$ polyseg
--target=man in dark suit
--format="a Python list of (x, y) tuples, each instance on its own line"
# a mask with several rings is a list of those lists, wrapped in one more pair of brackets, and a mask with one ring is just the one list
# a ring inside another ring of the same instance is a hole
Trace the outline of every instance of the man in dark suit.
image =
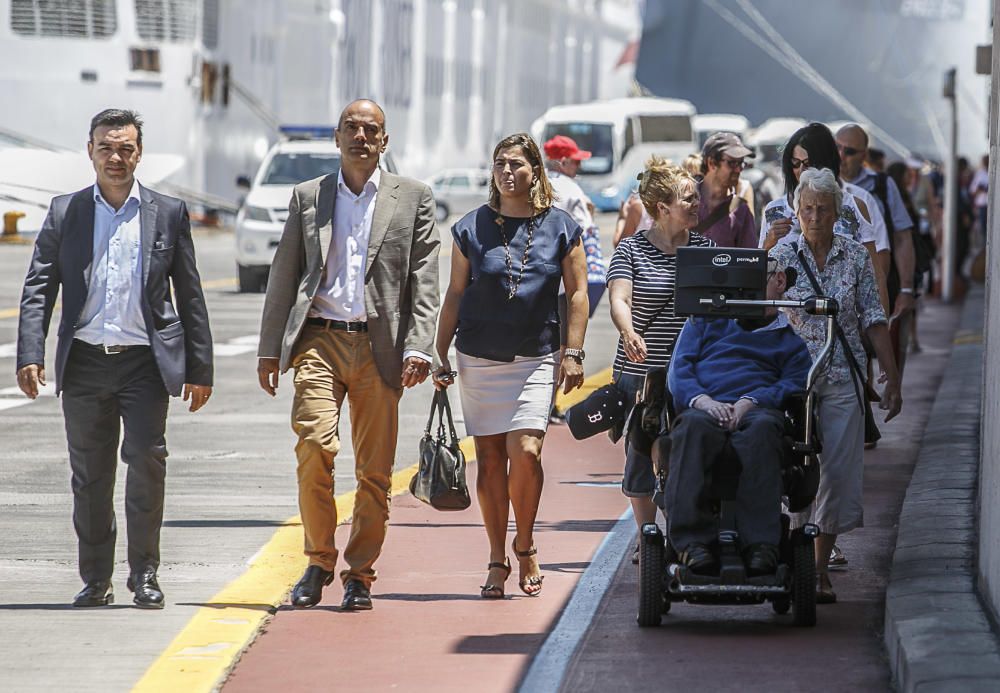
[(398, 429), (398, 403), (404, 389), (423, 382), (430, 370), (439, 300), (438, 255), (440, 241), (434, 222), (435, 203), (426, 184), (379, 170), (379, 160), (388, 143), (384, 112), (376, 103), (363, 98), (345, 107), (334, 136), (341, 153), (341, 171), (294, 187), (288, 219), (270, 271), (258, 352), (258, 376), (261, 387), (273, 397), (281, 372), (294, 368), (293, 428), (297, 435), (299, 501), (309, 566), (291, 594), (292, 605), (305, 609), (320, 602), (323, 587), (333, 581), (339, 553), (334, 541), (338, 513), (332, 496), (334, 459), (340, 447), (338, 425), (345, 399), (349, 402), (358, 485), (350, 537), (343, 553), (348, 567), (340, 573), (344, 587), (343, 610), (371, 610), (370, 585), (376, 578), (375, 564), (385, 539)]
[(143, 188), (133, 176), (142, 154), (142, 121), (131, 111), (108, 109), (93, 117), (87, 148), (96, 172), (96, 186), (54, 198), (36, 242), (21, 299), (17, 354), (17, 380), (22, 391), (33, 400), (45, 381), (45, 339), (59, 288), (63, 293), (55, 363), (55, 393), (61, 393), (70, 458), (80, 574), (86, 586), (72, 601), (78, 607), (105, 606), (113, 601), (112, 585), (116, 526), (113, 499), (120, 431), (124, 424), (123, 460), (128, 466), (125, 500), (130, 576), (127, 583), (139, 608), (163, 608), (165, 599), (157, 581), (167, 451), (164, 436), (169, 396), (183, 396), (194, 412), (203, 406), (212, 393), (212, 342), (185, 203)]

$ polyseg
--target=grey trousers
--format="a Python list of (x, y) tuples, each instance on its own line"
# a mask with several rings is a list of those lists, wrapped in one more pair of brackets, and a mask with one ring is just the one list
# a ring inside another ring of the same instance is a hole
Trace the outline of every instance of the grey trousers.
[(742, 546), (758, 543), (778, 544), (780, 540), (781, 461), (781, 439), (783, 427), (783, 414), (777, 410), (753, 408), (743, 417), (737, 430), (731, 433), (708, 414), (699, 410), (687, 409), (675, 421), (671, 433), (670, 464), (665, 498), (671, 544), (680, 553), (692, 543), (713, 544), (718, 538), (718, 523), (710, 510), (707, 489), (708, 473), (729, 437), (742, 466), (737, 493), (735, 519)]
[(120, 434), (124, 430), (121, 458), (128, 465), (125, 494), (129, 565), (132, 572), (159, 565), (159, 537), (162, 520), (167, 450), (164, 436), (169, 397), (149, 347), (133, 348), (118, 354), (107, 355), (99, 348), (75, 340), (71, 350), (64, 375), (62, 401), (72, 475), (74, 503), (73, 520), (78, 540), (79, 572), (85, 583), (110, 580), (113, 570), (117, 529), (113, 502)]

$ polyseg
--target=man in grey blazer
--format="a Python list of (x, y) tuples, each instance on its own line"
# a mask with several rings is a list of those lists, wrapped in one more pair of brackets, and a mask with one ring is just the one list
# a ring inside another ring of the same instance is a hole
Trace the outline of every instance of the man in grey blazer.
[(17, 380), (22, 391), (34, 400), (45, 381), (45, 341), (57, 294), (62, 287), (62, 308), (55, 359), (55, 389), (62, 399), (72, 475), (74, 526), (78, 537), (79, 569), (85, 585), (72, 604), (79, 607), (104, 606), (114, 601), (111, 583), (117, 532), (113, 501), (120, 431), (124, 424), (123, 460), (128, 466), (125, 496), (130, 574), (127, 583), (139, 608), (163, 608), (164, 598), (157, 581), (167, 450), (164, 436), (169, 396), (182, 396), (196, 412), (212, 394), (212, 339), (193, 246), (187, 209), (182, 201), (150, 191), (135, 180), (134, 173), (142, 154), (142, 122), (134, 112), (109, 108), (92, 119), (88, 151), (96, 172), (96, 186), (54, 198), (36, 242), (21, 299), (17, 349)]
[(345, 588), (343, 610), (372, 609), (370, 586), (377, 576), (373, 566), (380, 553), (388, 524), (390, 489), (398, 429), (398, 403), (403, 390), (423, 382), (429, 372), (439, 303), (438, 254), (440, 243), (434, 221), (434, 201), (427, 185), (379, 170), (379, 158), (388, 143), (383, 110), (371, 100), (358, 100), (345, 107), (334, 136), (341, 153), (341, 171), (294, 187), (288, 219), (271, 268), (262, 319), (258, 367), (259, 386), (274, 396), (280, 372), (295, 369), (292, 426), (297, 435), (299, 502), (309, 566), (290, 596), (294, 607), (312, 607), (320, 601), (323, 587), (333, 581), (338, 554), (334, 541), (337, 517), (333, 496), (333, 465), (339, 448), (338, 425), (345, 397), (350, 404), (357, 487), (351, 534), (343, 555), (348, 567), (340, 573)]

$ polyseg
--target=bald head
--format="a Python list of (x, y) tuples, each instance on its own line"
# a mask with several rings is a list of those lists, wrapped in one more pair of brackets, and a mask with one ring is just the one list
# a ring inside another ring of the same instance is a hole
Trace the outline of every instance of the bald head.
[(839, 140), (842, 135), (854, 139), (859, 138), (862, 148), (867, 149), (869, 144), (869, 139), (866, 131), (858, 124), (853, 123), (845, 125), (839, 129), (836, 136)]
[(338, 122), (338, 128), (342, 128), (346, 116), (350, 113), (355, 113), (355, 112), (375, 115), (384, 131), (385, 125), (385, 113), (381, 106), (374, 101), (369, 99), (357, 99), (346, 106), (340, 115)]
[(848, 124), (839, 129), (835, 137), (841, 160), (841, 179), (847, 182), (852, 182), (860, 175), (869, 143), (869, 139), (866, 132), (859, 124)]

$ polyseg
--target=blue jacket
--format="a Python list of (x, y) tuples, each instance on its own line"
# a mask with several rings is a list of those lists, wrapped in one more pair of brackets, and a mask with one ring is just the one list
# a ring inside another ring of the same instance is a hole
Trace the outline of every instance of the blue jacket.
[(745, 329), (734, 319), (691, 318), (685, 323), (673, 351), (668, 374), (668, 385), (678, 413), (688, 408), (693, 397), (705, 394), (720, 402), (733, 403), (744, 397), (751, 398), (761, 407), (779, 409), (787, 396), (804, 390), (811, 361), (808, 350), (803, 340), (793, 331), (784, 314), (780, 314), (767, 326), (751, 331)]

